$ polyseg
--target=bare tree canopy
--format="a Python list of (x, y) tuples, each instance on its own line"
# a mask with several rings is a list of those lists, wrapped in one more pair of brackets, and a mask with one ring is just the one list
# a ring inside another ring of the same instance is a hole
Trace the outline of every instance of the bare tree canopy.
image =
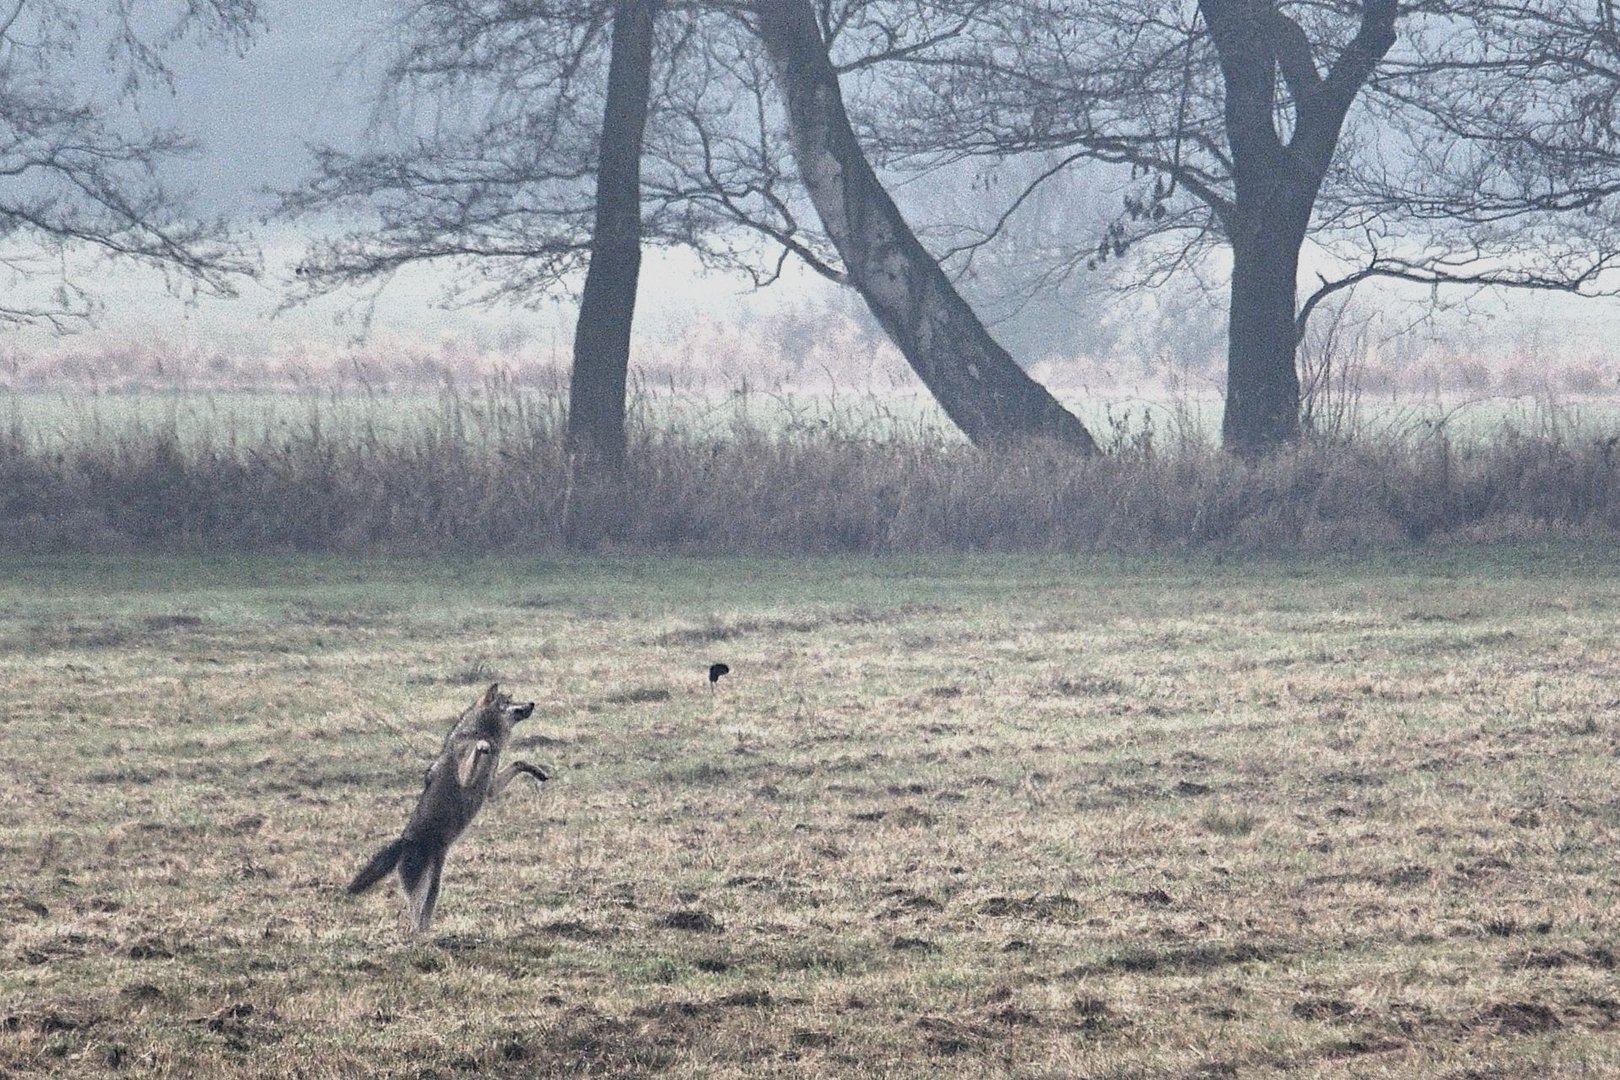
[[(591, 112), (612, 96), (607, 28), (619, 4), (546, 6), (428, 0), (414, 6), (400, 26), (400, 52), (388, 75), (388, 100), (401, 110), (412, 137), (393, 147), (358, 155), (323, 152), (313, 188), (289, 194), (283, 208), (294, 214), (359, 207), (376, 214), (376, 223), (316, 246), (302, 269), (304, 296), (386, 279), (404, 265), (432, 261), (450, 264), (455, 299), (484, 302), (512, 297), (528, 300), (571, 288), (602, 225), (598, 179), (612, 161), (607, 149), (622, 135), (623, 115), (602, 129)], [(870, 301), (883, 274), (872, 243), (851, 246), (847, 220), (839, 216), (828, 231), (802, 225), (805, 215), (831, 221), (815, 191), (806, 196), (792, 167), (794, 153), (827, 141), (803, 138), (810, 126), (841, 128), (839, 169), (862, 178), (863, 208), (886, 207), (885, 237), (908, 246), (910, 283), (928, 294), (924, 302), (875, 304), (879, 319), (954, 420), (982, 445), (1045, 436), (1093, 450), (1090, 434), (996, 344), (903, 222), (865, 159), (842, 109), (795, 114), (794, 102), (833, 103), (838, 81), (811, 4), (765, 5), (761, 10), (804, 15), (762, 50), (744, 13), (770, 21), (749, 5), (667, 4), (656, 23), (640, 165), (641, 235), (645, 242), (684, 245), (709, 264), (745, 271), (757, 284), (774, 280), (787, 258), (798, 258), (830, 280), (857, 285)], [(618, 444), (600, 418), (623, 393), (607, 383), (573, 397), (594, 409), (592, 425)], [(816, 61), (814, 92), (775, 94), (772, 79), (811, 70), (783, 58)], [(588, 354), (598, 356), (597, 324), (581, 314)]]
[[(1529, 177), (1546, 166), (1544, 150), (1505, 136), (1547, 107), (1547, 94), (1513, 70), (1540, 64), (1535, 45), (1502, 28), (1534, 7), (1555, 24), (1558, 0), (1516, 5), (1435, 2), (1401, 7), (1392, 0), (1199, 0), (1126, 0), (1111, 4), (1042, 0), (989, 5), (960, 0), (964, 31), (909, 59), (917, 69), (902, 103), (874, 131), (892, 166), (932, 171), (948, 163), (1030, 157), (1042, 162), (1033, 184), (1008, 199), (994, 229), (960, 246), (968, 253), (1018, 224), (1033, 189), (1085, 161), (1129, 167), (1135, 186), (1118, 221), (1102, 236), (1079, 237), (1049, 257), (1070, 267), (1111, 262), (1133, 253), (1143, 284), (1158, 285), (1223, 251), (1232, 264), (1226, 442), (1236, 450), (1261, 449), (1298, 436), (1298, 389), (1294, 352), (1306, 319), (1322, 297), (1377, 275), (1420, 283), (1593, 290), (1612, 256), (1575, 223), (1548, 215), (1570, 204), (1532, 194)], [(1299, 250), (1309, 240), (1326, 262), (1343, 267), (1298, 302)], [(1496, 116), (1496, 136), (1464, 121), (1470, 113)], [(1466, 102), (1451, 81), (1463, 71), (1474, 96)]]
[[(379, 119), (376, 145), (359, 150), (317, 149), (315, 177), (307, 187), (283, 194), (282, 213), (294, 217), (336, 212), (359, 215), (364, 223), (343, 235), (316, 239), (300, 270), (302, 298), (344, 288), (381, 285), (406, 266), (431, 262), (447, 275), (447, 298), (455, 303), (532, 302), (578, 288), (576, 276), (586, 267), (596, 212), (596, 179), (608, 82), (613, 3), (609, 0), (574, 3), (511, 3), (504, 0), (423, 0), (407, 6), (387, 34), (391, 54), (374, 107)], [(690, 208), (662, 195), (672, 184), (662, 165), (680, 122), (667, 105), (678, 61), (692, 46), (693, 30), (681, 16), (658, 19), (644, 144), (642, 232), (649, 244), (677, 243), (696, 236)]]
[[(169, 57), (172, 47), (189, 36), (215, 36), (241, 46), (257, 24), (255, 0), (190, 0), (156, 4), (114, 0), (101, 8), (39, 0), (6, 0), (0, 7), (0, 263), (13, 273), (13, 300), (0, 302), (0, 323), (68, 328), (90, 317), (95, 311), (95, 293), (63, 268), (62, 254), (78, 248), (157, 266), (170, 275), (171, 284), (207, 293), (232, 295), (234, 279), (254, 271), (255, 263), (222, 222), (197, 221), (186, 214), (182, 199), (160, 180), (162, 162), (195, 149), (181, 133), (142, 125), (135, 98), (149, 82), (164, 86), (173, 78)], [(119, 94), (97, 98), (78, 76), (89, 62), (110, 68), (120, 80)], [(56, 282), (44, 297), (35, 288), (42, 277)]]
[[(1226, 445), (1246, 453), (1289, 441), (1300, 434), (1297, 346), (1321, 300), (1375, 277), (1425, 285), (1601, 291), (1616, 246), (1608, 212), (1616, 139), (1606, 130), (1614, 33), (1607, 3), (1348, 0), (1021, 0), (805, 0), (802, 27), (815, 27), (826, 67), (813, 94), (789, 86), (807, 38), (763, 17), (790, 4), (670, 2), (657, 21), (641, 167), (643, 241), (688, 247), (706, 262), (770, 282), (791, 257), (873, 299), (876, 261), (852, 244), (851, 209), (866, 227), (885, 216), (912, 243), (948, 222), (909, 223), (888, 193), (908, 174), (1014, 169), (1029, 182), (979, 193), (991, 224), (980, 233), (911, 253), (959, 271), (1000, 237), (1017, 232), (1044, 186), (1100, 163), (1129, 173), (1123, 211), (1101, 234), (1078, 225), (1026, 267), (1033, 283), (1083, 267), (1127, 262), (1140, 285), (1163, 286), (1191, 267), (1230, 270)], [(608, 72), (609, 3), (552, 4), (503, 0), (418, 0), (402, 15), (386, 98), (402, 136), (363, 154), (322, 153), (317, 182), (285, 200), (291, 213), (364, 206), (376, 221), (315, 247), (304, 269), (304, 295), (379, 281), (411, 262), (449, 262), (457, 300), (525, 299), (575, 287), (595, 223), (599, 120)], [(836, 142), (845, 153), (826, 173), (852, 189), (816, 192), (806, 155)], [(1050, 398), (1001, 394), (1003, 411), (1039, 428)], [(952, 395), (914, 348), (906, 355), (960, 424), (974, 430)], [(966, 368), (972, 340), (1004, 356), (963, 301), (979, 332), (946, 334)], [(919, 337), (876, 304), (872, 308), (904, 353)], [(907, 272), (911, 285), (962, 298), (946, 276)], [(1303, 267), (1318, 277), (1300, 296)]]
[(1599, 280), (1613, 265), (1619, 215), (1611, 202), (1620, 191), (1620, 41), (1614, 0), (1537, 0), (1533, 3), (1484, 3), (1439, 7), (1400, 55), (1392, 57), (1379, 82), (1376, 117), (1398, 134), (1400, 151), (1415, 167), (1368, 186), (1381, 198), (1448, 237), (1459, 237), (1436, 269), (1416, 260), (1369, 260), (1370, 267), (1425, 284), (1435, 279), (1611, 293)]

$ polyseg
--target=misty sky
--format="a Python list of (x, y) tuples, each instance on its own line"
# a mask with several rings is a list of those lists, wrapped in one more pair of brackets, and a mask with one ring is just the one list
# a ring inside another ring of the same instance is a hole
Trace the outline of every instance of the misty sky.
[(373, 83), (366, 60), (379, 54), (378, 30), (396, 5), (384, 0), (266, 0), (267, 28), (242, 56), (213, 43), (180, 46), (173, 55), (178, 76), (173, 96), (152, 93), (146, 100), (150, 115), (193, 134), (206, 148), (202, 159), (177, 165), (173, 173), (198, 190), (200, 208), (208, 211), (265, 210), (269, 204), (263, 189), (295, 185), (307, 170), (306, 143), (353, 145), (365, 137), (371, 113), (365, 99)]
[[(118, 340), (162, 334), (198, 341), (221, 340), (245, 351), (294, 336), (342, 341), (354, 333), (353, 323), (334, 324), (348, 303), (334, 299), (270, 319), (303, 242), (298, 227), (256, 224), (274, 202), (267, 190), (294, 186), (307, 174), (309, 142), (359, 147), (370, 131), (377, 65), (387, 52), (387, 39), (377, 36), (398, 6), (389, 0), (263, 0), (268, 26), (241, 57), (215, 43), (180, 45), (172, 57), (179, 75), (173, 94), (147, 97), (143, 109), (148, 118), (189, 132), (206, 147), (201, 158), (172, 165), (167, 174), (181, 187), (193, 189), (199, 210), (248, 218), (267, 254), (264, 280), (244, 288), (242, 300), (184, 307), (163, 292), (158, 275), (125, 271), (96, 277), (108, 305), (95, 334)], [(1614, 303), (1583, 304), (1544, 295), (1523, 294), (1506, 301), (1486, 298), (1409, 332), (1415, 338), (1438, 338), (1466, 350), (1473, 335), (1520, 342), (1526, 347), (1605, 352), (1619, 326)], [(789, 285), (764, 297), (750, 297), (739, 280), (704, 278), (680, 256), (652, 256), (646, 266), (637, 330), (663, 337), (675, 334), (690, 319), (726, 319), (829, 294), (832, 287), (804, 272), (791, 275)], [(534, 339), (566, 347), (573, 312), (566, 300), (531, 310), (447, 311), (437, 306), (437, 281), (430, 271), (406, 274), (382, 296), (373, 326), (380, 335), (431, 338), (501, 333), (515, 326)], [(1133, 325), (1129, 304), (1122, 303), (1104, 340), (1108, 348), (1151, 353), (1176, 348), (1217, 349), (1224, 320), (1218, 285), (1202, 300), (1178, 305), (1153, 334)], [(997, 322), (997, 334), (1020, 356), (1049, 348), (1054, 326), (1099, 327), (1109, 316), (1066, 317), (1061, 300), (1047, 300)]]
[[(240, 301), (204, 300), (186, 307), (164, 291), (160, 274), (129, 268), (93, 271), (96, 289), (108, 307), (95, 328), (74, 341), (143, 339), (161, 333), (196, 343), (217, 341), (249, 351), (262, 341), (284, 343), (289, 334), (345, 342), (357, 331), (353, 297), (334, 298), (278, 314), (278, 303), (311, 225), (264, 224), (263, 217), (274, 205), (273, 189), (293, 188), (308, 175), (310, 143), (358, 149), (372, 133), (379, 67), (388, 55), (389, 37), (381, 32), (400, 5), (394, 0), (261, 0), (267, 25), (241, 56), (215, 42), (181, 44), (170, 54), (177, 77), (172, 92), (145, 92), (138, 105), (145, 121), (184, 130), (203, 146), (199, 156), (167, 163), (163, 174), (176, 189), (188, 191), (197, 212), (242, 219), (251, 226), (266, 255), (263, 281), (244, 285)], [(374, 336), (434, 339), (508, 334), (515, 328), (533, 339), (566, 347), (572, 324), (572, 304), (566, 297), (528, 309), (446, 310), (439, 303), (439, 279), (430, 269), (403, 273), (380, 297), (372, 324)], [(806, 274), (790, 273), (792, 288), (767, 296), (752, 296), (739, 279), (702, 280), (688, 258), (651, 252), (646, 262), (637, 330), (664, 338), (679, 333), (681, 324), (706, 307), (757, 315), (799, 295), (827, 296), (828, 286)], [(42, 347), (52, 340), (44, 331), (23, 331), (11, 342)]]

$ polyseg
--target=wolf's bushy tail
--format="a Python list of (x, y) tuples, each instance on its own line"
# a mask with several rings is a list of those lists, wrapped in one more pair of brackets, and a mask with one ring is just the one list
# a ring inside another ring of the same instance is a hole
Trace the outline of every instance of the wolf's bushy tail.
[(359, 872), (346, 888), (351, 895), (365, 892), (397, 867), (407, 896), (413, 931), (425, 931), (431, 922), (438, 894), (447, 845), (432, 839), (417, 839), (401, 837), (380, 850)]
[(370, 888), (392, 871), (405, 853), (409, 843), (405, 838), (400, 838), (381, 849), (357, 874), (347, 887), (348, 893), (352, 895), (358, 894)]

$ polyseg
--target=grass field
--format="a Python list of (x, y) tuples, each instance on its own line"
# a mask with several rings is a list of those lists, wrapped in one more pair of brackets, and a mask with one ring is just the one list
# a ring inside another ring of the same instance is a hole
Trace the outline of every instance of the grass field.
[[(1432, 549), (1418, 553), (1250, 563), (1146, 558), (1057, 559), (400, 561), (5, 558), (0, 575), (0, 1076), (444, 1077), (466, 1075), (1201, 1077), (1608, 1077), (1620, 1075), (1620, 795), (1620, 591), (1615, 548)], [(447, 721), (493, 678), (540, 705), (516, 738), (518, 754), (556, 769), (545, 790), (515, 786), (451, 853), (438, 922), (423, 941), (406, 936), (397, 888), (348, 899), (341, 886), (402, 824)], [(735, 669), (712, 696), (703, 675), (714, 659)]]

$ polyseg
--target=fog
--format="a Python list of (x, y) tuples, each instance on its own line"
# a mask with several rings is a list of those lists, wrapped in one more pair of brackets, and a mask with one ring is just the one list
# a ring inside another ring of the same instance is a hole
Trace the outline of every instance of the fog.
[[(444, 280), (432, 267), (412, 268), (377, 293), (331, 297), (289, 310), (282, 305), (310, 231), (353, 226), (355, 222), (317, 221), (293, 225), (268, 220), (278, 190), (295, 188), (309, 176), (311, 144), (356, 147), (393, 135), (373, 99), (389, 40), (379, 32), (397, 6), (381, 0), (265, 0), (265, 27), (240, 55), (213, 42), (176, 45), (173, 88), (148, 85), (135, 102), (145, 121), (173, 127), (198, 140), (199, 154), (164, 165), (165, 180), (190, 195), (198, 212), (239, 220), (263, 255), (263, 273), (234, 300), (185, 300), (170, 292), (161, 273), (69, 257), (91, 279), (104, 306), (94, 326), (71, 341), (74, 349), (166, 341), (187, 349), (220, 349), (243, 355), (300, 347), (349, 347), (356, 343), (523, 341), (529, 358), (555, 360), (565, 353), (572, 328), (572, 298), (562, 295), (527, 307), (465, 308), (442, 304)], [(1117, 215), (1124, 188), (1118, 175), (1098, 165), (1047, 196), (1021, 218), (1029, 239), (976, 262), (962, 287), (1015, 356), (1057, 368), (1076, 358), (1144, 372), (1171, 361), (1198, 373), (1218, 366), (1224, 346), (1224, 283), (1219, 265), (1162, 290), (1122, 290), (1130, 265), (1068, 275), (1051, 291), (1031, 291), (1029, 269), (1040, 259), (1043, 220), (1081, 235), (1100, 234)], [(1615, 304), (1541, 294), (1445, 294), (1367, 285), (1355, 302), (1377, 320), (1373, 343), (1382, 353), (1403, 363), (1429, 355), (1542, 356), (1607, 363), (1608, 343), (1617, 329)], [(795, 267), (771, 290), (756, 294), (738, 277), (710, 274), (681, 252), (649, 252), (636, 326), (647, 347), (679, 340), (696, 323), (753, 323), (793, 309), (852, 323), (880, 341), (853, 296)], [(897, 190), (897, 199), (921, 218), (983, 219), (986, 212), (965, 175), (944, 174)], [(6, 347), (45, 350), (63, 347), (49, 332), (30, 329), (12, 331)], [(85, 77), (106, 83), (95, 96), (119, 110), (110, 72), (91, 67)], [(1306, 266), (1327, 267), (1331, 259), (1307, 249)]]

